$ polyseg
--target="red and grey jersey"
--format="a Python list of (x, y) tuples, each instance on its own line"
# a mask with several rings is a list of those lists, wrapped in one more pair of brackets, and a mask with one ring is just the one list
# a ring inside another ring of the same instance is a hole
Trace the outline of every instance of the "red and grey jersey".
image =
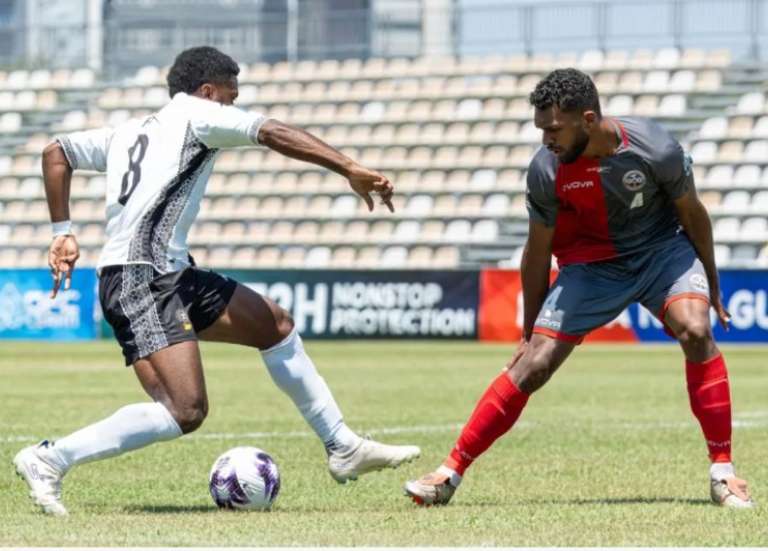
[(527, 208), (531, 219), (554, 228), (553, 252), (560, 265), (601, 261), (628, 255), (651, 248), (673, 237), (678, 233), (680, 225), (673, 201), (686, 193), (693, 186), (692, 161), (675, 139), (657, 123), (649, 119), (627, 117), (613, 119), (620, 133), (621, 143), (614, 155), (598, 159), (581, 157), (571, 164), (560, 164), (556, 156), (543, 146), (537, 151), (529, 166), (527, 181)]

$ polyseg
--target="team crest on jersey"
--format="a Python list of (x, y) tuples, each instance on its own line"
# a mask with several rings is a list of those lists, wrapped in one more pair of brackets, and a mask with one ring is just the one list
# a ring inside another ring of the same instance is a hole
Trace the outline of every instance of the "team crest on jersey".
[(646, 184), (646, 176), (642, 171), (638, 170), (630, 170), (623, 175), (622, 182), (625, 188), (633, 192), (641, 190)]
[(184, 330), (188, 331), (192, 330), (192, 325), (190, 320), (185, 310), (184, 309), (180, 309), (176, 311), (176, 319), (181, 323)]
[(694, 289), (702, 291), (708, 291), (708, 282), (705, 276), (701, 274), (692, 274), (689, 279), (690, 284)]

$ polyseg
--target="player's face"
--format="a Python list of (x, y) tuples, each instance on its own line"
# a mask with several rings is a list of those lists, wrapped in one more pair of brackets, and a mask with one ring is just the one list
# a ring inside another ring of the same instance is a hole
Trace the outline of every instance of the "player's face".
[(226, 105), (232, 105), (238, 95), (238, 83), (236, 78), (232, 78), (231, 81), (219, 83), (206, 83), (200, 86), (196, 95)]
[(560, 162), (566, 164), (574, 162), (585, 150), (589, 143), (589, 130), (592, 125), (593, 112), (589, 111), (582, 113), (561, 111), (556, 105), (546, 109), (535, 109), (534, 125), (542, 131), (542, 144), (556, 155)]

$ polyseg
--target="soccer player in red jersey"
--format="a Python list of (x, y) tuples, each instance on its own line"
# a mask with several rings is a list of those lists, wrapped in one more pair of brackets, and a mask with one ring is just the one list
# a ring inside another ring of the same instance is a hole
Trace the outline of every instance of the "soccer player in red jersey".
[[(753, 507), (745, 481), (736, 478), (731, 460), (731, 402), (726, 364), (712, 337), (709, 312), (712, 307), (725, 328), (730, 318), (722, 303), (714, 256), (711, 224), (706, 210), (696, 194), (690, 160), (677, 141), (654, 121), (635, 117), (618, 118), (602, 117), (597, 89), (587, 75), (575, 69), (557, 69), (540, 81), (530, 96), (543, 145), (530, 162), (527, 179), (527, 205), (529, 213), (529, 234), (521, 266), (524, 301), (523, 340), (506, 371), (496, 378), (482, 396), (449, 455), (437, 471), (405, 484), (405, 491), (418, 505), (447, 504), (470, 464), (513, 426), (533, 393), (544, 385), (587, 333), (612, 320), (631, 303), (638, 302), (662, 319), (666, 331), (678, 340), (683, 351), (691, 409), (701, 425), (709, 451), (712, 501), (725, 507)], [(556, 281), (549, 286), (552, 253), (557, 259), (560, 270)]]

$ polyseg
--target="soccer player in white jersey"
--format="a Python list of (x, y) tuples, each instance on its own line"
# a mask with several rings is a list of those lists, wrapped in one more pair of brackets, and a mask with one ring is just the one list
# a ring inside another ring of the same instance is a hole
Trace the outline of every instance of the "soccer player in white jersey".
[(211, 47), (196, 47), (179, 54), (167, 77), (171, 101), (155, 114), (117, 126), (68, 134), (44, 148), (43, 175), (54, 235), (49, 254), (54, 296), (63, 283), (67, 288), (80, 251), (69, 221), (69, 193), (72, 170), (85, 169), (106, 172), (106, 242), (98, 263), (100, 300), (105, 318), (113, 328), (126, 359), (152, 401), (124, 406), (111, 416), (53, 442), (48, 440), (21, 450), (13, 460), (17, 471), (28, 483), (30, 495), (46, 514), (66, 515), (61, 499), (61, 479), (75, 465), (108, 458), (158, 442), (174, 439), (198, 429), (207, 414), (208, 404), (198, 340), (233, 343), (258, 348), (274, 383), (288, 395), (327, 449), (329, 472), (340, 484), (371, 471), (397, 466), (420, 455), (416, 446), (392, 446), (361, 438), (346, 425), (331, 392), (306, 353), (289, 313), (271, 300), (220, 274), (197, 268), (188, 253), (187, 233), (196, 216), (219, 149), (259, 144), (293, 158), (321, 165), (347, 178), (353, 191), (374, 209), (373, 193), (392, 211), (393, 186), (381, 173), (366, 169), (302, 129), (231, 106), (238, 95), (238, 66), (230, 57)]

